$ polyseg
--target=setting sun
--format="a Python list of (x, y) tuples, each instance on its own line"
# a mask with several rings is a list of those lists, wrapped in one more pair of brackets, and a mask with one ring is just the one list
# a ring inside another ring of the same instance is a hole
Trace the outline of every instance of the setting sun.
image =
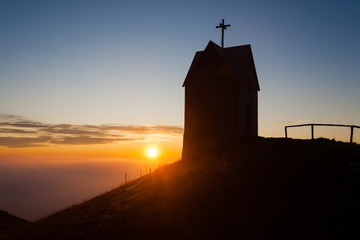
[(158, 155), (158, 150), (156, 148), (152, 147), (148, 149), (147, 152), (147, 156), (151, 158), (156, 158)]

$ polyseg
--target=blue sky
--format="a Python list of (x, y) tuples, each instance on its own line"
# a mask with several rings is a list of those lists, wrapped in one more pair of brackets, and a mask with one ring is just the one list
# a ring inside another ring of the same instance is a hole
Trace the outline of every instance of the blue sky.
[(277, 123), (297, 121), (360, 124), (359, 102), (360, 77), (360, 3), (355, 1), (60, 1), (0, 1), (0, 113), (19, 115), (32, 120), (51, 123), (92, 124), (120, 123), (127, 124), (158, 124), (183, 126), (184, 91), (181, 86), (196, 51), (203, 50), (210, 39), (220, 45), (220, 31), (214, 27), (223, 19), (232, 26), (225, 32), (225, 47), (251, 43), (260, 84), (259, 103), (259, 134), (265, 136), (282, 136), (283, 125)]

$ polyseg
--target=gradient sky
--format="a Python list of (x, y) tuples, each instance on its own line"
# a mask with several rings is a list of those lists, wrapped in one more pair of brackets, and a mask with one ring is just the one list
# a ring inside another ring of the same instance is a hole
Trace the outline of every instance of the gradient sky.
[[(220, 45), (221, 30), (215, 28), (223, 17), (231, 26), (225, 33), (225, 47), (246, 44), (251, 44), (260, 85), (259, 100), (259, 135), (267, 137), (284, 136), (284, 125), (294, 123), (332, 123), (360, 125), (360, 43), (360, 1), (255, 1), (105, 1), (0, 1), (0, 119), (3, 129), (0, 135), (0, 159), (3, 163), (10, 159), (44, 155), (46, 159), (53, 158), (89, 158), (95, 155), (105, 158), (140, 158), (144, 147), (152, 143), (161, 145), (164, 151), (174, 159), (180, 157), (182, 130), (184, 119), (184, 90), (181, 86), (196, 51), (203, 50), (210, 39)], [(349, 129), (319, 129), (316, 135), (348, 141)], [(305, 130), (290, 130), (290, 137), (310, 137), (310, 131)], [(355, 130), (354, 140), (360, 143), (360, 130)]]
[(223, 19), (232, 25), (225, 33), (225, 46), (232, 46), (251, 43), (261, 88), (259, 96), (259, 133), (264, 136), (283, 135), (283, 128), (276, 123), (299, 121), (360, 124), (359, 101), (360, 77), (360, 3), (356, 1), (62, 1), (2, 1), (0, 7), (0, 84), (0, 113), (22, 116), (35, 121), (50, 123), (93, 124), (107, 124), (112, 123), (150, 125), (154, 124), (183, 126), (184, 91), (181, 86), (196, 51), (204, 49), (210, 39), (220, 44), (220, 31), (214, 27)]

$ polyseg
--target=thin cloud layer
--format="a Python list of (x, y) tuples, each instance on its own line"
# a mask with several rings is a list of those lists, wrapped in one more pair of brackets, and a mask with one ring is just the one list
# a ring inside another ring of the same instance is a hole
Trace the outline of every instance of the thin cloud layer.
[(4, 146), (14, 148), (34, 147), (38, 147), (45, 146), (51, 141), (51, 137), (44, 136), (40, 136), (38, 137), (0, 137), (0, 146)]
[(119, 125), (115, 124), (99, 125), (84, 125), (62, 124), (51, 124), (27, 120), (15, 115), (0, 114), (0, 146), (4, 146), (12, 148), (39, 147), (58, 145), (79, 145), (102, 144), (107, 144), (125, 141), (135, 141), (144, 140), (157, 136), (162, 139), (165, 137), (177, 136), (183, 133), (182, 127), (163, 125), (146, 126), (142, 125)]

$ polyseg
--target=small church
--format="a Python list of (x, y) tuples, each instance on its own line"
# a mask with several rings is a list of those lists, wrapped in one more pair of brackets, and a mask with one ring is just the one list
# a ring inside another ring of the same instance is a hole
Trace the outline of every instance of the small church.
[[(245, 45), (223, 48), (223, 37), (221, 47), (210, 41), (203, 51), (196, 52), (193, 60), (184, 82), (182, 86), (185, 88), (185, 120), (183, 146), (183, 159), (196, 155), (204, 153), (216, 153), (231, 143), (251, 137), (258, 137), (258, 92), (260, 89), (251, 48), (251, 45)], [(224, 25), (224, 21), (222, 32), (230, 25)]]

